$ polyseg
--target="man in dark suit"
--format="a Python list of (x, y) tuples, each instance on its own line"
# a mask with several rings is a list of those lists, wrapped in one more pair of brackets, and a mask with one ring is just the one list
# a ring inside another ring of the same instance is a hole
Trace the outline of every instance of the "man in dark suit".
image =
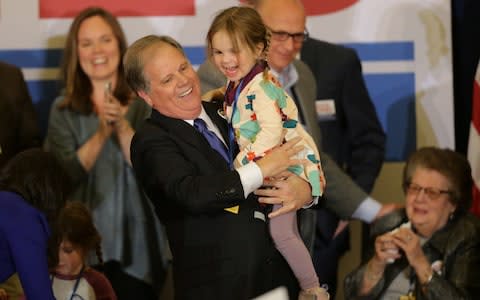
[(6, 63), (0, 62), (0, 157), (0, 169), (12, 157), (19, 152), (28, 148), (40, 146), (41, 142), (40, 132), (38, 127), (36, 115), (30, 95), (21, 70), (15, 66)]
[[(335, 295), (339, 257), (349, 248), (349, 232), (343, 227), (346, 223), (339, 224), (339, 217), (345, 219), (353, 216), (369, 223), (376, 217), (389, 211), (393, 205), (384, 205), (380, 210), (380, 205), (368, 197), (383, 161), (385, 137), (362, 77), (360, 63), (354, 51), (343, 47), (311, 39), (305, 34), (305, 14), (302, 4), (297, 0), (262, 0), (245, 3), (257, 9), (267, 27), (271, 30), (272, 34), (267, 60), (273, 72), (296, 101), (300, 116), (320, 149), (323, 167), (327, 181), (325, 208), (318, 208), (316, 219), (300, 217), (302, 235), (308, 245), (310, 233), (305, 229), (310, 222), (316, 223), (313, 254), (314, 263), (321, 282), (329, 284), (331, 293)], [(203, 92), (225, 85), (225, 78), (214, 70), (212, 64), (204, 63), (198, 70)], [(302, 61), (295, 59), (300, 52)], [(309, 67), (314, 71), (314, 76)]]
[[(195, 127), (200, 117), (217, 138), (228, 140), (227, 124), (220, 113), (218, 103), (201, 103), (199, 80), (179, 44), (169, 37), (147, 36), (133, 43), (128, 49), (124, 59), (126, 78), (132, 88), (153, 108), (151, 116), (134, 136), (131, 146), (132, 164), (140, 182), (153, 204), (157, 214), (166, 228), (172, 252), (175, 298), (180, 299), (250, 299), (280, 285), (288, 286), (292, 300), (298, 296), (298, 285), (286, 263), (272, 244), (266, 223), (265, 205), (258, 203), (282, 203), (281, 213), (297, 209), (312, 201), (308, 183), (299, 177), (292, 175), (283, 180), (269, 182), (275, 189), (256, 190), (262, 185), (263, 178), (276, 174), (299, 161), (289, 158), (301, 149), (291, 141), (274, 149), (270, 154), (259, 160), (235, 170), (231, 170), (228, 163)], [(240, 205), (238, 210), (225, 210), (236, 205)], [(251, 192), (261, 196), (258, 200)]]

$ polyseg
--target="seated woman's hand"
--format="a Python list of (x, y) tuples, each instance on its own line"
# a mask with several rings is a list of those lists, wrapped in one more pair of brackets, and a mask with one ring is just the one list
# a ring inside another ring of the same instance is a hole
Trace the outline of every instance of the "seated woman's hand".
[(393, 241), (398, 248), (402, 249), (410, 265), (415, 268), (424, 264), (429, 265), (428, 261), (423, 252), (419, 236), (413, 232), (410, 228), (398, 228), (400, 229), (393, 234)]
[(375, 239), (375, 255), (374, 257), (378, 265), (386, 266), (386, 264), (391, 263), (395, 260), (401, 257), (401, 255), (399, 252), (399, 248), (394, 242), (394, 236), (390, 231), (384, 234), (379, 236)]

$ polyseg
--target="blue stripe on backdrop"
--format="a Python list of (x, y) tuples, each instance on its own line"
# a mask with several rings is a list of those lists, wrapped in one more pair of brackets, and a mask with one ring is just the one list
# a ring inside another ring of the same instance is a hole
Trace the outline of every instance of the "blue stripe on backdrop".
[(46, 133), (46, 128), (47, 130), (49, 111), (52, 103), (59, 93), (58, 89), (59, 85), (57, 80), (30, 80), (26, 82), (31, 95), (37, 114), (39, 124), (43, 137)]
[(415, 73), (385, 73), (383, 74), (367, 74), (364, 76), (366, 84), (377, 111), (380, 121), (387, 136), (386, 145), (386, 161), (405, 161), (409, 154), (416, 149), (416, 130), (415, 107)]
[(356, 50), (359, 56), (362, 61), (380, 61), (403, 60), (414, 60), (414, 45), (413, 41), (401, 41), (397, 42), (387, 42), (365, 43), (346, 43), (342, 45), (352, 48)]
[[(387, 134), (387, 142), (386, 161), (404, 161), (409, 153), (415, 149), (416, 145), (415, 100), (415, 75), (411, 73), (364, 74), (369, 92), (376, 107), (382, 125)], [(413, 41), (402, 41), (398, 42), (364, 43), (348, 43), (343, 45), (356, 49), (362, 61), (414, 60), (414, 46)], [(42, 49), (0, 50), (0, 59), (23, 68), (57, 68), (61, 61), (62, 49), (54, 49)], [(28, 86), (37, 110), (42, 131), (45, 132), (47, 126), (49, 109), (54, 99), (58, 94), (58, 84), (56, 80), (28, 80)], [(193, 65), (200, 65), (205, 59), (205, 51), (203, 46), (185, 47), (185, 51)]]
[(50, 49), (38, 49), (4, 50), (0, 50), (0, 60), (5, 61), (18, 66), (22, 68), (57, 68), (60, 64), (62, 53), (62, 49), (56, 48)]
[[(362, 61), (378, 61), (401, 60), (414, 60), (414, 46), (412, 41), (400, 41), (398, 42), (359, 43), (348, 43), (342, 44), (356, 50)], [(59, 66), (62, 54), (62, 49), (55, 48), (49, 49), (28, 49), (0, 50), (0, 60), (6, 61), (23, 68), (55, 68)], [(185, 47), (185, 51), (192, 64), (197, 65), (201, 64), (205, 59), (205, 50), (203, 46), (192, 46), (190, 47)]]
[[(56, 48), (49, 49), (30, 49), (0, 50), (0, 60), (5, 61), (23, 68), (58, 68), (62, 58), (62, 49)], [(197, 47), (185, 47), (184, 50), (193, 65), (199, 65), (204, 61), (205, 57), (204, 46), (199, 46)]]

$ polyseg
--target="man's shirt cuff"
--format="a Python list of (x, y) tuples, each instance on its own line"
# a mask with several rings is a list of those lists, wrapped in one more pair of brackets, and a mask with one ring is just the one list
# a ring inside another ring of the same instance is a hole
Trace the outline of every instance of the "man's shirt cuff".
[(370, 223), (373, 221), (380, 210), (382, 206), (379, 202), (370, 197), (367, 197), (364, 201), (363, 200), (352, 215), (352, 218), (358, 219), (368, 223)]
[(261, 170), (256, 163), (252, 162), (240, 167), (236, 169), (239, 174), (242, 186), (243, 186), (245, 198), (251, 193), (262, 186), (263, 182), (263, 178)]

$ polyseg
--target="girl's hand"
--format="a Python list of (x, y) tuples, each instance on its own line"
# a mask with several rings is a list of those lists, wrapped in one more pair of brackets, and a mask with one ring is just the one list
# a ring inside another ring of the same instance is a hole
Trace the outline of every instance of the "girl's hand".
[(297, 153), (303, 150), (303, 146), (295, 145), (302, 140), (300, 137), (296, 137), (281, 145), (275, 147), (264, 156), (260, 159), (256, 161), (257, 164), (261, 170), (263, 177), (274, 177), (285, 171), (288, 167), (304, 163), (303, 160), (294, 158)]

